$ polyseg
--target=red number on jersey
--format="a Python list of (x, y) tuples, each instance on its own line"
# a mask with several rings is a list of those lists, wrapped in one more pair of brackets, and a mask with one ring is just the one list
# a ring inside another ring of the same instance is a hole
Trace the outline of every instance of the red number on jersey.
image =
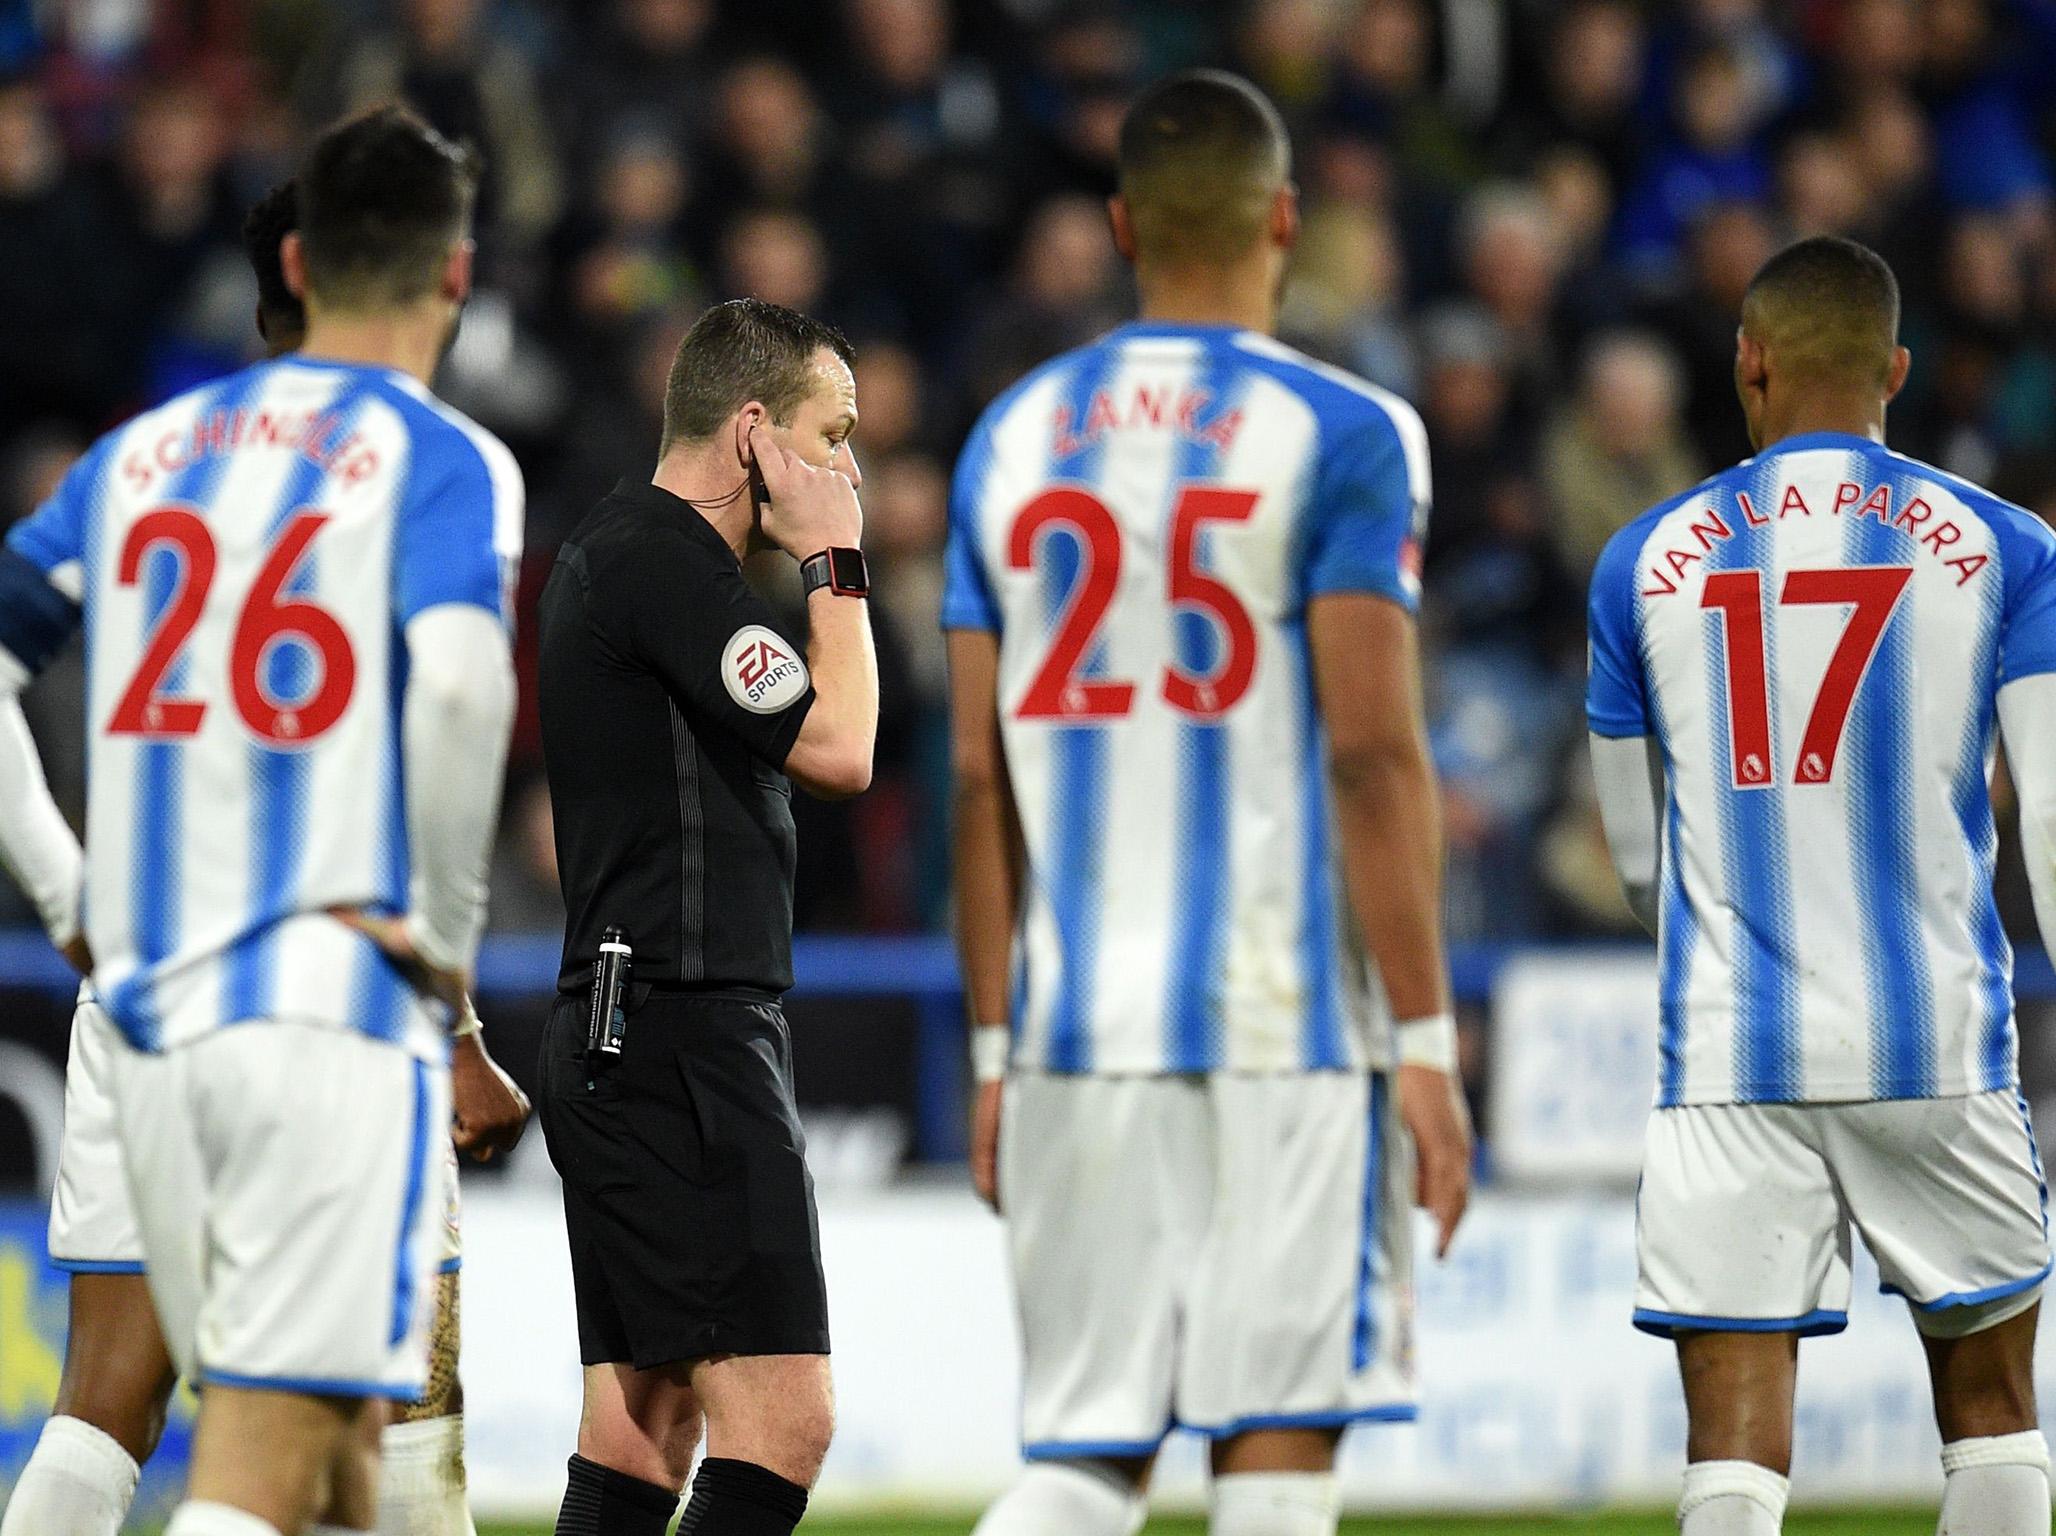
[(1205, 719), (1217, 719), (1241, 699), (1253, 680), (1256, 658), (1256, 633), (1247, 611), (1228, 586), (1199, 569), (1195, 563), (1201, 522), (1212, 520), (1244, 522), (1252, 515), (1258, 500), (1257, 493), (1192, 486), (1182, 492), (1173, 517), (1168, 583), (1172, 605), (1200, 608), (1217, 621), (1224, 643), (1222, 660), (1212, 676), (1196, 677), (1174, 663), (1163, 680), (1163, 696), (1176, 710)]
[(1121, 558), (1120, 531), (1111, 512), (1101, 501), (1082, 489), (1062, 487), (1045, 491), (1026, 505), (1014, 524), (1009, 543), (1009, 561), (1014, 569), (1031, 569), (1037, 538), (1050, 526), (1070, 528), (1078, 537), (1083, 566), (1047, 657), (1028, 688), (1016, 713), (1022, 718), (1078, 721), (1117, 718), (1129, 712), (1134, 691), (1133, 684), (1077, 677), (1077, 669), (1088, 658), (1095, 635), (1117, 591)]
[[(257, 577), (233, 636), (230, 675), (238, 712), (254, 734), (274, 745), (296, 745), (322, 735), (340, 720), (353, 693), (355, 676), (354, 653), (342, 625), (331, 613), (304, 599), (279, 600), (281, 591), (329, 515), (305, 509), (291, 517)], [(272, 647), (290, 640), (299, 640), (315, 652), (320, 661), (321, 681), (306, 698), (293, 705), (274, 698), (264, 684), (263, 669)]]
[(157, 690), (201, 616), (216, 567), (216, 546), (204, 521), (187, 507), (165, 506), (145, 513), (133, 524), (121, 550), (116, 573), (117, 583), (129, 587), (139, 582), (143, 560), (152, 549), (162, 546), (174, 549), (179, 555), (178, 583), (132, 679), (114, 708), (107, 727), (110, 734), (163, 738), (188, 737), (198, 732), (207, 707), (203, 700), (161, 696)]
[[(1853, 609), (1824, 675), (1801, 739), (1795, 778), (1800, 784), (1822, 784), (1831, 781), (1854, 698), (1912, 573), (1909, 567), (1885, 566), (1790, 571), (1779, 602), (1784, 605), (1845, 605)], [(1760, 789), (1770, 784), (1770, 733), (1760, 572), (1749, 570), (1717, 572), (1706, 579), (1701, 605), (1723, 613), (1734, 788)]]
[[(1008, 562), (1017, 571), (1032, 568), (1037, 537), (1051, 525), (1072, 529), (1079, 538), (1084, 565), (1049, 651), (1016, 709), (1017, 718), (1085, 721), (1125, 717), (1133, 705), (1133, 683), (1077, 677), (1117, 592), (1122, 555), (1120, 528), (1112, 512), (1092, 493), (1073, 486), (1045, 490), (1023, 508), (1010, 532)], [(1200, 525), (1207, 521), (1245, 522), (1259, 501), (1257, 493), (1190, 485), (1182, 491), (1173, 514), (1167, 578), (1170, 605), (1200, 609), (1219, 623), (1225, 653), (1212, 675), (1198, 676), (1172, 664), (1162, 682), (1162, 695), (1173, 708), (1206, 721), (1220, 718), (1246, 694), (1256, 672), (1257, 634), (1246, 608), (1227, 585), (1204, 571), (1196, 563)]]
[[(238, 618), (232, 637), (229, 671), (231, 690), (239, 716), (253, 733), (274, 746), (304, 745), (332, 728), (345, 712), (354, 689), (356, 661), (346, 632), (334, 615), (310, 601), (279, 596), (328, 514), (305, 509), (292, 515), (260, 570)], [(199, 731), (206, 707), (205, 700), (163, 697), (156, 691), (200, 619), (218, 565), (215, 542), (205, 522), (187, 507), (164, 507), (145, 514), (131, 527), (115, 572), (121, 586), (136, 585), (144, 556), (154, 547), (167, 544), (181, 553), (180, 581), (130, 683), (109, 718), (107, 733), (162, 739), (190, 737)], [(320, 682), (306, 699), (292, 704), (275, 699), (264, 686), (261, 670), (273, 646), (292, 639), (315, 651), (321, 666)]]

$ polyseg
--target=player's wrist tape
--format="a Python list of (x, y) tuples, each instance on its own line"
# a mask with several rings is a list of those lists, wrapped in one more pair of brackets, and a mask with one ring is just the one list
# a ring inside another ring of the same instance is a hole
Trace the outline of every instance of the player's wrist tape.
[(1394, 1026), (1399, 1065), (1427, 1067), (1454, 1075), (1458, 1065), (1457, 1034), (1453, 1013), (1444, 1013), (1401, 1021)]
[(452, 1040), (482, 1033), (483, 1026), (481, 1018), (475, 1007), (468, 1001), (457, 1017), (451, 1028), (450, 1033)]
[(1005, 1076), (1011, 1049), (1011, 1031), (1006, 1024), (982, 1024), (973, 1026), (970, 1032), (971, 1063), (974, 1081), (981, 1086), (1002, 1080)]

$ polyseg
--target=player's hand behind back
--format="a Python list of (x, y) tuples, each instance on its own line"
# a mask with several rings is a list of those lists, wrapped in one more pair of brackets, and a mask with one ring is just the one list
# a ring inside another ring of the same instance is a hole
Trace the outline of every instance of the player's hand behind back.
[(770, 502), (762, 517), (763, 534), (796, 559), (803, 559), (829, 547), (855, 547), (861, 542), (862, 514), (854, 484), (838, 470), (814, 466), (778, 443), (766, 426), (753, 427), (749, 441)]
[(368, 938), (387, 955), (418, 992), (439, 999), (460, 1015), (468, 1006), (473, 981), (467, 970), (441, 968), (429, 962), (416, 948), (406, 916), (380, 916), (358, 909), (334, 908), (329, 915)]
[(454, 1040), (451, 1055), (451, 1078), (455, 1144), (457, 1151), (483, 1164), (512, 1151), (522, 1137), (531, 1112), (530, 1100), (486, 1049), (482, 1035), (475, 1030)]
[(87, 940), (83, 933), (78, 933), (58, 947), (61, 955), (81, 977), (90, 977), (94, 968), (94, 959)]
[(1414, 1141), (1416, 1157), (1416, 1204), (1431, 1214), (1437, 1226), (1437, 1258), (1445, 1257), (1466, 1209), (1470, 1190), (1472, 1131), (1468, 1110), (1457, 1077), (1427, 1066), (1401, 1065), (1397, 1070), (1400, 1115)]

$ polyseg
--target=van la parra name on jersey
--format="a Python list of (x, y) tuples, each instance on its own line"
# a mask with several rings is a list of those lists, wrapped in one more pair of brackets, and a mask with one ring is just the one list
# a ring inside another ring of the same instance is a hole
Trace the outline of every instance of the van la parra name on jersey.
[[(1831, 507), (1819, 509), (1819, 515), (1873, 517), (1882, 525), (1902, 532), (1955, 572), (1960, 588), (1989, 566), (1990, 557), (1982, 552), (1950, 556), (1947, 549), (1961, 541), (1963, 532), (1956, 522), (1939, 516), (1925, 499), (1915, 495), (1894, 511), (1892, 486), (1880, 483), (1866, 494), (1861, 484), (1844, 480), (1837, 485)], [(1710, 505), (1688, 520), (1684, 531), (1692, 546), (1671, 548), (1661, 552), (1649, 566), (1650, 584), (1641, 590), (1645, 598), (1673, 595), (1691, 564), (1703, 561), (1717, 543), (1733, 538), (1738, 526), (1761, 527), (1789, 517), (1817, 515), (1797, 485), (1787, 487), (1775, 512), (1758, 509), (1747, 492), (1736, 490), (1731, 516)]]

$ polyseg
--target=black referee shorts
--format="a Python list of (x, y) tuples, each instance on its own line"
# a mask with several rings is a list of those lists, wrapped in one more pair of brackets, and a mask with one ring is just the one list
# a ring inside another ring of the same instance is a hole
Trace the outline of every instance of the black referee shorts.
[(826, 1354), (829, 1340), (817, 1216), (794, 1096), (789, 1028), (776, 1001), (759, 994), (654, 992), (630, 1014), (620, 1057), (586, 1057), (586, 996), (559, 996), (544, 1035), (539, 1112), (549, 1151), (562, 1179), (583, 1363), (629, 1362), (638, 1369), (721, 1354)]

